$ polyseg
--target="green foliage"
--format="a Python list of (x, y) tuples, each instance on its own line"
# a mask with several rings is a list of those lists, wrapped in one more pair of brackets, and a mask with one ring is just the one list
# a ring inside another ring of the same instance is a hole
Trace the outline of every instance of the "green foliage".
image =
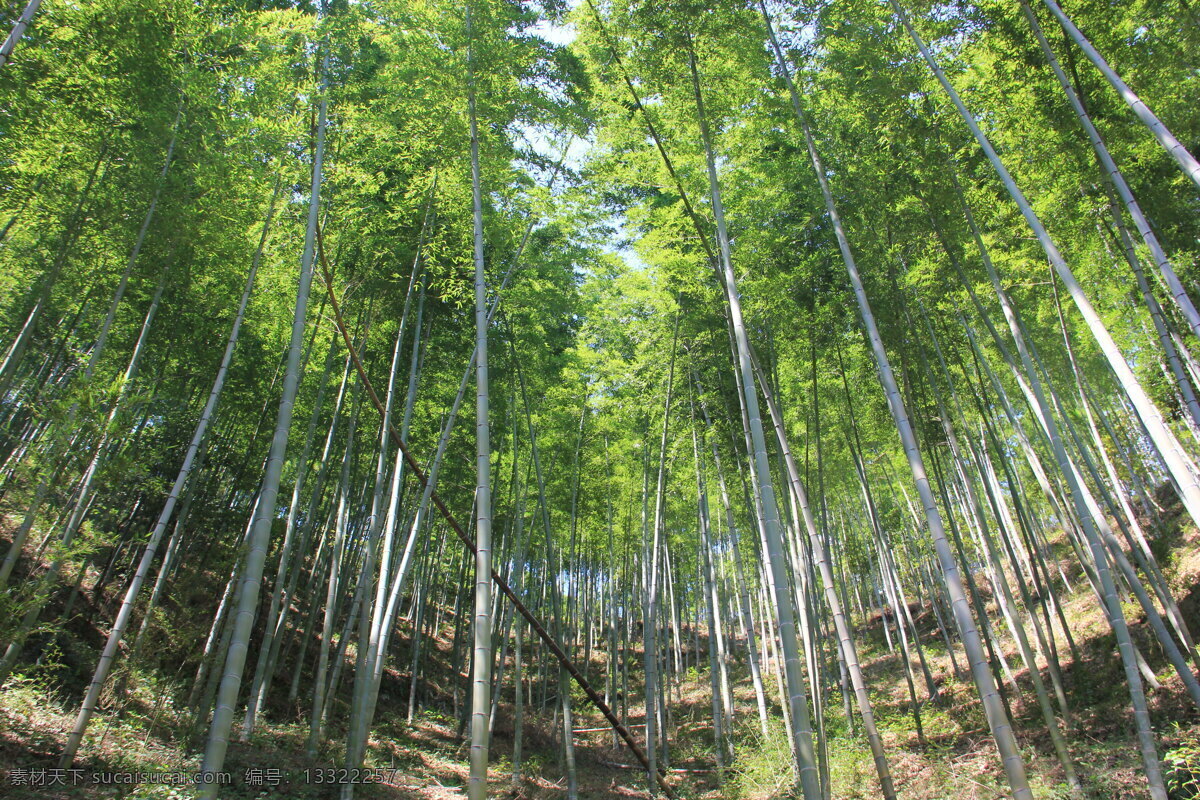
[[(722, 288), (712, 271), (714, 212), (702, 146), (697, 89), (711, 130), (737, 279), (751, 337), (850, 605), (877, 603), (879, 543), (892, 548), (904, 581), (920, 579), (932, 556), (898, 440), (847, 286), (838, 248), (787, 92), (763, 44), (764, 24), (753, 4), (615, 0), (603, 5), (474, 1), (469, 40), (460, 4), (437, 0), (215, 2), (184, 0), (82, 0), (46, 5), (0, 77), (0, 351), (16, 343), (35, 309), (40, 315), (0, 386), (0, 492), (12, 529), (28, 514), (34, 543), (89, 590), (112, 563), (110, 592), (123, 585), (172, 484), (218, 365), (250, 264), (261, 264), (217, 416), (181, 505), (182, 554), (129, 681), (141, 707), (183, 714), (169, 670), (192, 675), (258, 489), (279, 393), (306, 225), (316, 101), (330, 108), (321, 211), (322, 252), (375, 391), (417, 375), (407, 445), (427, 465), (473, 350), (471, 182), (465, 100), (468, 67), (478, 82), (487, 288), (503, 302), (488, 335), (497, 565), (512, 576), (522, 520), (526, 597), (548, 621), (581, 616), (582, 586), (637, 620), (656, 474), (665, 474), (664, 524), (679, 605), (690, 615), (703, 605), (695, 478), (706, 480), (718, 578), (757, 593), (762, 559)], [(1087, 435), (1063, 334), (1111, 430), (1102, 441), (1150, 484), (1160, 473), (1084, 324), (1067, 308), (1064, 332), (1043, 254), (884, 2), (806, 0), (772, 8), (825, 168), (936, 483), (954, 475), (942, 420), (996, 463), (1007, 499), (1022, 498), (1027, 520), (1061, 523), (1023, 449), (1052, 461), (1002, 350), (1012, 347), (964, 211), (968, 205), (1061, 402), (1061, 417)], [(1144, 306), (1120, 253), (1099, 167), (1014, 2), (906, 3), (956, 86), (1032, 200), (1143, 382), (1182, 435), (1186, 421)], [(360, 563), (379, 422), (329, 325), (330, 304), (318, 279), (306, 328), (305, 364), (289, 440), (285, 488), (308, 470), (297, 518), (311, 529), (296, 567), (314, 587), (288, 599), (316, 612), (331, 526), (348, 524), (350, 565)], [(1197, 23), (1185, 3), (1085, 1), (1070, 13), (1185, 143), (1200, 141)], [(1048, 25), (1099, 126), (1189, 289), (1200, 276), (1200, 218), (1195, 190), (1091, 67)], [(788, 740), (778, 724), (765, 739), (739, 743), (734, 782), (745, 796), (781, 796), (790, 788)], [(438, 491), (460, 519), (468, 518), (474, 484), (469, 387), (443, 463)], [(451, 605), (464, 556), (437, 523), (419, 573)], [(834, 785), (866, 795), (872, 783), (861, 745), (832, 719)], [(99, 448), (98, 491), (77, 539), (63, 547), (57, 537), (79, 478)], [(0, 632), (9, 636), (25, 612), (66, 592), (21, 579), (0, 596)], [(50, 691), (64, 669), (54, 636), (43, 637), (40, 665), (17, 677), (16, 691)], [(925, 734), (950, 737), (983, 720), (972, 707), (955, 716), (929, 709)], [(124, 378), (159, 280), (166, 287), (132, 383)], [(1195, 741), (1169, 751), (1171, 781), (1191, 787)], [(905, 741), (915, 732), (905, 708), (879, 714), (885, 734)], [(967, 571), (983, 556), (960, 509), (940, 509), (962, 526)], [(84, 598), (101, 628), (112, 613), (105, 596)], [(553, 584), (566, 590), (567, 608), (552, 608), (538, 593)], [(1187, 331), (1166, 292), (1154, 285), (1171, 325)], [(282, 555), (283, 499), (267, 563)], [(873, 491), (878, 530), (864, 517), (862, 487)], [(402, 517), (412, 517), (416, 481), (405, 479)], [(136, 260), (131, 252), (151, 205), (155, 210)], [(276, 180), (282, 188), (270, 229), (263, 230)], [(427, 708), (425, 720), (455, 727), (448, 713)], [(307, 464), (298, 455), (310, 425), (314, 436)], [(343, 452), (351, 487), (335, 486)], [(669, 408), (667, 363), (676, 365)]]
[(1176, 743), (1164, 752), (1162, 760), (1166, 785), (1172, 800), (1189, 800), (1200, 796), (1200, 734), (1192, 731), (1182, 733)]
[(780, 767), (792, 763), (788, 733), (780, 720), (774, 719), (765, 737), (759, 732), (738, 747), (736, 757), (731, 768), (733, 775), (731, 782), (736, 788), (738, 797), (760, 799), (786, 797), (792, 785), (792, 777), (789, 771)]

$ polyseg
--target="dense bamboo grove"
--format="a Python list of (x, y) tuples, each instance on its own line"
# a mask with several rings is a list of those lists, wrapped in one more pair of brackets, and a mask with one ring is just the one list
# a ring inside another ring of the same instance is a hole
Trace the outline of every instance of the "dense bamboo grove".
[[(581, 725), (599, 723), (644, 796), (740, 797), (752, 754), (775, 743), (779, 792), (802, 798), (920, 796), (901, 764), (909, 752), (936, 753), (948, 713), (992, 769), (973, 784), (1012, 798), (1117, 796), (1091, 754), (1097, 696), (1111, 698), (1118, 752), (1139, 776), (1128, 797), (1194, 797), (1200, 754), (1181, 768), (1177, 736), (1196, 727), (1200, 703), (1191, 563), (1200, 516), (1200, 163), (1200, 17), (1186, 0), (610, 2), (254, 0), (33, 0), (6, 8), (0, 69), (0, 707), (36, 684), (61, 715), (48, 764), (98, 770), (113, 726), (167, 727), (176, 767), (206, 776), (187, 790), (205, 799), (248, 791), (215, 779), (265, 738), (307, 764), (356, 769), (385, 765), (380, 742), (429, 713), (444, 714), (468, 764), (464, 796), (595, 796), (593, 751), (577, 752)], [(871, 766), (860, 795), (838, 783), (845, 752)], [(322, 796), (385, 796), (350, 781)], [(525, 794), (546, 774), (559, 781), (551, 795)]]

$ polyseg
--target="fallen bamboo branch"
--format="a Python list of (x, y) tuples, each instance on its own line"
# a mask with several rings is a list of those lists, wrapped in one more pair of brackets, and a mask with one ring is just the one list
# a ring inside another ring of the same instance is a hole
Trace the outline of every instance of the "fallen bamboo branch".
[[(638, 765), (625, 763), (608, 761), (601, 759), (596, 759), (597, 763), (612, 768), (635, 770), (642, 769)], [(715, 773), (719, 770), (712, 768), (671, 768), (666, 771), (674, 773)]]
[[(597, 732), (606, 732), (612, 729), (609, 727), (596, 727), (592, 728), (574, 729), (573, 734), (579, 734)], [(646, 727), (646, 723), (639, 723), (637, 724), (632, 724), (625, 726), (628, 728)]]

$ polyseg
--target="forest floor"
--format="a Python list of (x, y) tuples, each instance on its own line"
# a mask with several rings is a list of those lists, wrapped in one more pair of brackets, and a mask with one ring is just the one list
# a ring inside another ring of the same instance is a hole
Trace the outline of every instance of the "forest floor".
[[(36, 663), (20, 668), (0, 694), (0, 797), (15, 800), (188, 798), (192, 791), (181, 786), (107, 783), (137, 773), (168, 773), (198, 769), (195, 740), (188, 746), (193, 715), (181, 703), (191, 677), (167, 655), (150, 656), (129, 679), (125, 704), (119, 710), (110, 702), (93, 720), (74, 773), (54, 770), (106, 629), (100, 627), (119, 601), (112, 589), (93, 596), (97, 574), (84, 575), (77, 613), (62, 634), (35, 639)], [(923, 737), (917, 733), (899, 648), (890, 649), (878, 611), (855, 634), (899, 796), (908, 800), (988, 800), (1005, 797), (999, 762), (968, 676), (955, 673), (933, 614), (913, 603), (912, 609), (939, 697), (929, 701), (917, 658), (913, 658)], [(1082, 658), (1077, 663), (1064, 645), (1059, 652), (1074, 721), (1068, 737), (1079, 773), (1093, 798), (1119, 800), (1146, 797), (1125, 684), (1113, 639), (1065, 541), (1051, 544), (1074, 591), (1059, 598)], [(366, 760), (372, 782), (355, 788), (362, 800), (442, 800), (465, 797), (468, 751), (460, 732), (453, 685), (465, 683), (466, 675), (452, 668), (452, 616), (430, 657), (424, 658), (423, 710), (407, 723), (408, 674), (387, 670)], [(761, 734), (745, 661), (735, 659), (735, 757), (720, 777), (715, 770), (708, 673), (691, 665), (672, 688), (669, 781), (682, 799), (787, 797), (790, 757), (782, 723), (775, 717), (768, 735)], [(304, 757), (307, 694), (303, 691), (290, 708), (270, 707), (248, 743), (231, 742), (226, 768), (233, 780), (221, 797), (320, 800), (339, 797), (336, 772), (348, 707), (336, 704), (326, 742), (315, 760)], [(1140, 607), (1125, 605), (1132, 632), (1162, 685), (1147, 693), (1173, 800), (1200, 799), (1200, 717), (1151, 636)], [(509, 688), (500, 706), (491, 747), (490, 796), (547, 800), (566, 796), (555, 715), (538, 710), (543, 698), (536, 689), (524, 719), (522, 781), (513, 789), (511, 766), (514, 733)], [(615, 745), (601, 718), (577, 691), (573, 705), (580, 796), (586, 798), (645, 798), (645, 781), (628, 750)], [(1018, 737), (1037, 800), (1055, 800), (1069, 796), (1015, 645), (1004, 633), (1005, 653), (1021, 689), (1010, 693)], [(839, 691), (830, 691), (827, 734), (832, 797), (838, 800), (878, 798), (878, 784), (865, 739), (848, 731)], [(1152, 544), (1192, 630), (1200, 630), (1200, 533), (1175, 530)], [(208, 620), (188, 620), (185, 597), (173, 611), (178, 636), (204, 636)], [(638, 739), (644, 734), (644, 708), (632, 702), (626, 713)], [(629, 673), (630, 699), (643, 696), (636, 652)], [(588, 674), (602, 686), (606, 667), (604, 654), (595, 651)], [(768, 674), (769, 699), (778, 710), (778, 691)], [(695, 661), (695, 653), (685, 647), (684, 662)], [(354, 668), (348, 654), (345, 675)]]

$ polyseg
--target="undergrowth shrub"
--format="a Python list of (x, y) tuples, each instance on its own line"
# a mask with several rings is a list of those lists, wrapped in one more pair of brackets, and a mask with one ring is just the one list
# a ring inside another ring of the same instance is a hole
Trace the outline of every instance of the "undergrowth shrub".
[(732, 767), (733, 778), (732, 782), (736, 791), (733, 796), (750, 800), (763, 800), (787, 797), (792, 785), (792, 757), (787, 731), (779, 719), (772, 719), (766, 737), (759, 732), (751, 734), (751, 739), (739, 745)]
[(1165, 783), (1171, 800), (1197, 800), (1200, 796), (1200, 733), (1194, 732), (1182, 733), (1179, 742), (1176, 746), (1166, 751), (1162, 760)]

